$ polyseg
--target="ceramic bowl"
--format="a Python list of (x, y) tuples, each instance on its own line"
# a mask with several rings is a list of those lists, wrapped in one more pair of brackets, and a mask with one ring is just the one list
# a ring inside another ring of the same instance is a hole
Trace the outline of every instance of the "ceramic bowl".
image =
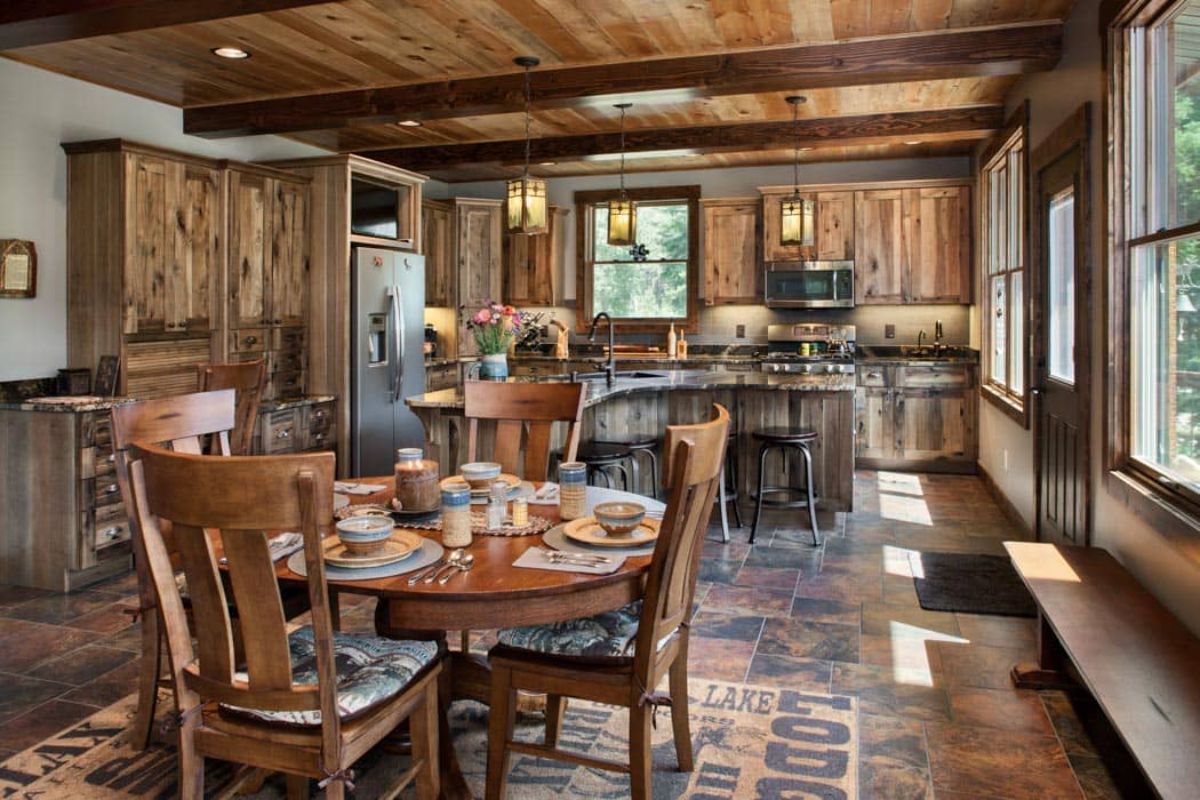
[(593, 515), (597, 523), (609, 536), (626, 536), (636, 530), (645, 517), (646, 511), (644, 506), (637, 503), (620, 501), (599, 503), (593, 508)]
[(501, 474), (502, 467), (499, 463), (489, 462), (472, 462), (461, 465), (460, 472), (462, 478), (475, 490), (486, 490)]
[(390, 537), (393, 529), (393, 522), (390, 516), (359, 516), (337, 521), (336, 527), (339, 540), (351, 554), (365, 556), (377, 552)]

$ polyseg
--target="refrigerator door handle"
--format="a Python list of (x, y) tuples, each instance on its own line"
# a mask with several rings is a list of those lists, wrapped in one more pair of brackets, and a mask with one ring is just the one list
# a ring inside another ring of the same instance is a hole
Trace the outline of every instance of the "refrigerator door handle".
[(406, 343), (404, 311), (403, 306), (403, 298), (400, 286), (394, 284), (388, 292), (391, 300), (395, 333), (394, 381), (392, 398), (395, 403), (402, 400), (404, 369), (404, 358)]

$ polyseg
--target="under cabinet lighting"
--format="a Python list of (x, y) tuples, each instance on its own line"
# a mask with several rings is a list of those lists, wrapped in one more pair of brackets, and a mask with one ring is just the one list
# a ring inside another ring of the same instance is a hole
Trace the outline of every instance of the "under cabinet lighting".
[(216, 56), (227, 59), (238, 60), (249, 58), (251, 54), (247, 51), (240, 48), (229, 46), (224, 46), (215, 48), (210, 51)]

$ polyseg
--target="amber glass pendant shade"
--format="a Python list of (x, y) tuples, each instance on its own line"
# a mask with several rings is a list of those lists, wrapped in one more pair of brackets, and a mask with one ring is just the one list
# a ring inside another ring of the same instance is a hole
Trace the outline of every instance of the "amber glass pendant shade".
[(541, 234), (547, 232), (546, 184), (544, 180), (526, 175), (507, 182), (507, 228), (510, 233)]
[(780, 244), (786, 246), (812, 246), (815, 242), (815, 203), (811, 200), (803, 198), (798, 195), (793, 195), (784, 199), (781, 206)]
[(636, 215), (634, 202), (626, 197), (609, 201), (608, 212), (608, 231), (607, 240), (609, 245), (616, 246), (631, 246), (635, 243), (636, 235)]

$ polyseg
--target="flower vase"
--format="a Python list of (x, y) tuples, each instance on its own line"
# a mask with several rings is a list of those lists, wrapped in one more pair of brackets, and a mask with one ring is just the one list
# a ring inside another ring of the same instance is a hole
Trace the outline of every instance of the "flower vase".
[(480, 372), (479, 376), (481, 380), (485, 380), (502, 381), (507, 379), (508, 374), (507, 353), (483, 354), (480, 364)]

